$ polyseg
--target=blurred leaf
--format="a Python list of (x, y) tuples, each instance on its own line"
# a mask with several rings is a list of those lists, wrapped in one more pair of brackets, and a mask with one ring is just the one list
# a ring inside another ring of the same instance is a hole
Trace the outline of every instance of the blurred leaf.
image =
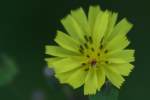
[(8, 56), (4, 55), (1, 55), (0, 58), (0, 86), (4, 85), (12, 81), (17, 72), (16, 64), (12, 61), (14, 60), (11, 60)]
[(117, 90), (118, 89), (113, 86), (109, 86), (111, 85), (107, 86), (109, 85), (106, 86), (98, 93), (94, 96), (89, 96), (89, 100), (117, 100), (118, 99), (119, 91)]

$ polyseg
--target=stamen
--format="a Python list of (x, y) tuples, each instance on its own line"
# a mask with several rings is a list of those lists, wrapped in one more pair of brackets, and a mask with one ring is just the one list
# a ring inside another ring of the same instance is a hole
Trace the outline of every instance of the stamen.
[(94, 48), (91, 48), (92, 51), (94, 51)]
[(92, 43), (93, 43), (92, 37), (90, 35), (89, 37), (89, 42)]
[(86, 64), (87, 63), (82, 63), (82, 66), (85, 66)]
[(85, 56), (89, 58), (90, 57), (88, 54)]
[(92, 68), (93, 67), (97, 67), (96, 66), (97, 61), (95, 60), (94, 59), (91, 63)]
[(83, 54), (85, 52), (83, 50), (79, 49), (79, 52)]
[(106, 61), (104, 62), (107, 64), (110, 62)]
[(85, 42), (84, 45), (87, 50), (88, 48), (88, 46)]
[(108, 50), (105, 50), (104, 53), (108, 53)]
[(88, 37), (85, 35), (84, 37), (86, 41), (88, 41)]
[(84, 71), (88, 71), (89, 69), (90, 68), (86, 68), (85, 70), (84, 68)]
[(83, 50), (84, 49), (82, 45), (80, 45), (80, 49)]
[(102, 43), (99, 48), (100, 49), (104, 48), (103, 47)]
[(100, 53), (96, 54), (99, 56), (100, 56)]
[(100, 42), (102, 45), (102, 43), (104, 39), (104, 37), (103, 37)]

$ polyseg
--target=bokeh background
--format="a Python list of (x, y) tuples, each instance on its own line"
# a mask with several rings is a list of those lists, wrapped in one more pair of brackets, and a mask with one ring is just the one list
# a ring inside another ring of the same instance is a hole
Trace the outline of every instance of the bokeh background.
[[(1, 85), (0, 83), (0, 100), (87, 100), (87, 97), (82, 95), (82, 89), (73, 90), (69, 87), (65, 85), (60, 85), (55, 78), (51, 76), (52, 72), (46, 68), (46, 64), (44, 61), (44, 46), (47, 44), (54, 44), (53, 40), (55, 33), (57, 29), (63, 29), (60, 23), (60, 19), (67, 15), (71, 9), (79, 8), (78, 7), (82, 6), (87, 12), (89, 5), (100, 5), (104, 9), (108, 9), (119, 12), (119, 19), (126, 17), (134, 24), (134, 28), (129, 33), (129, 38), (132, 42), (131, 47), (136, 49), (136, 57), (135, 68), (134, 70), (121, 89), (120, 92), (119, 100), (150, 100), (150, 62), (149, 64), (150, 58), (150, 1), (148, 0), (1, 0), (0, 3), (0, 58), (7, 58), (13, 62), (14, 70), (16, 71), (11, 72), (12, 68), (5, 69), (8, 65), (6, 62), (0, 66), (2, 68), (8, 71), (6, 76), (9, 74), (13, 76)], [(0, 77), (0, 82), (3, 81)], [(3, 60), (0, 61), (3, 63)]]

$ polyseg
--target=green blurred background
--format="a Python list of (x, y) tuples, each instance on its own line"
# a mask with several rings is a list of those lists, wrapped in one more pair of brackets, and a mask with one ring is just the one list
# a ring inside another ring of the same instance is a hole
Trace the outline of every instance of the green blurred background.
[[(5, 54), (15, 61), (17, 69), (17, 73), (13, 80), (8, 83), (4, 85), (0, 86), (0, 100), (68, 100), (87, 100), (87, 97), (82, 96), (80, 89), (76, 90), (73, 92), (72, 88), (60, 85), (53, 77), (49, 77), (44, 74), (44, 70), (47, 64), (44, 61), (44, 45), (53, 43), (52, 39), (54, 38), (57, 29), (63, 29), (60, 23), (60, 19), (67, 15), (71, 9), (77, 8), (81, 6), (87, 11), (89, 6), (95, 4), (101, 5), (102, 9), (108, 9), (119, 12), (119, 19), (126, 17), (134, 24), (134, 28), (130, 32), (128, 36), (132, 42), (131, 47), (136, 49), (136, 57), (135, 68), (134, 70), (121, 89), (120, 92), (119, 100), (150, 100), (150, 68), (149, 64), (150, 58), (150, 45), (149, 47), (150, 39), (150, 0), (1, 0), (0, 3), (0, 54)], [(39, 95), (46, 98), (44, 99), (36, 99)]]

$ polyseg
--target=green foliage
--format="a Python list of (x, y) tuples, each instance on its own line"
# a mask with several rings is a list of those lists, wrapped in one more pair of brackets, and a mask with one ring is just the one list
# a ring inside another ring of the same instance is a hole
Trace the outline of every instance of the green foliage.
[(4, 55), (3, 55), (1, 56), (0, 57), (0, 86), (2, 86), (12, 81), (17, 72), (16, 65), (8, 56)]
[(106, 85), (108, 86), (104, 87), (102, 91), (98, 93), (94, 96), (89, 96), (89, 100), (117, 100), (118, 99), (119, 91), (117, 90), (118, 89), (113, 86), (112, 86), (108, 85), (110, 86)]

